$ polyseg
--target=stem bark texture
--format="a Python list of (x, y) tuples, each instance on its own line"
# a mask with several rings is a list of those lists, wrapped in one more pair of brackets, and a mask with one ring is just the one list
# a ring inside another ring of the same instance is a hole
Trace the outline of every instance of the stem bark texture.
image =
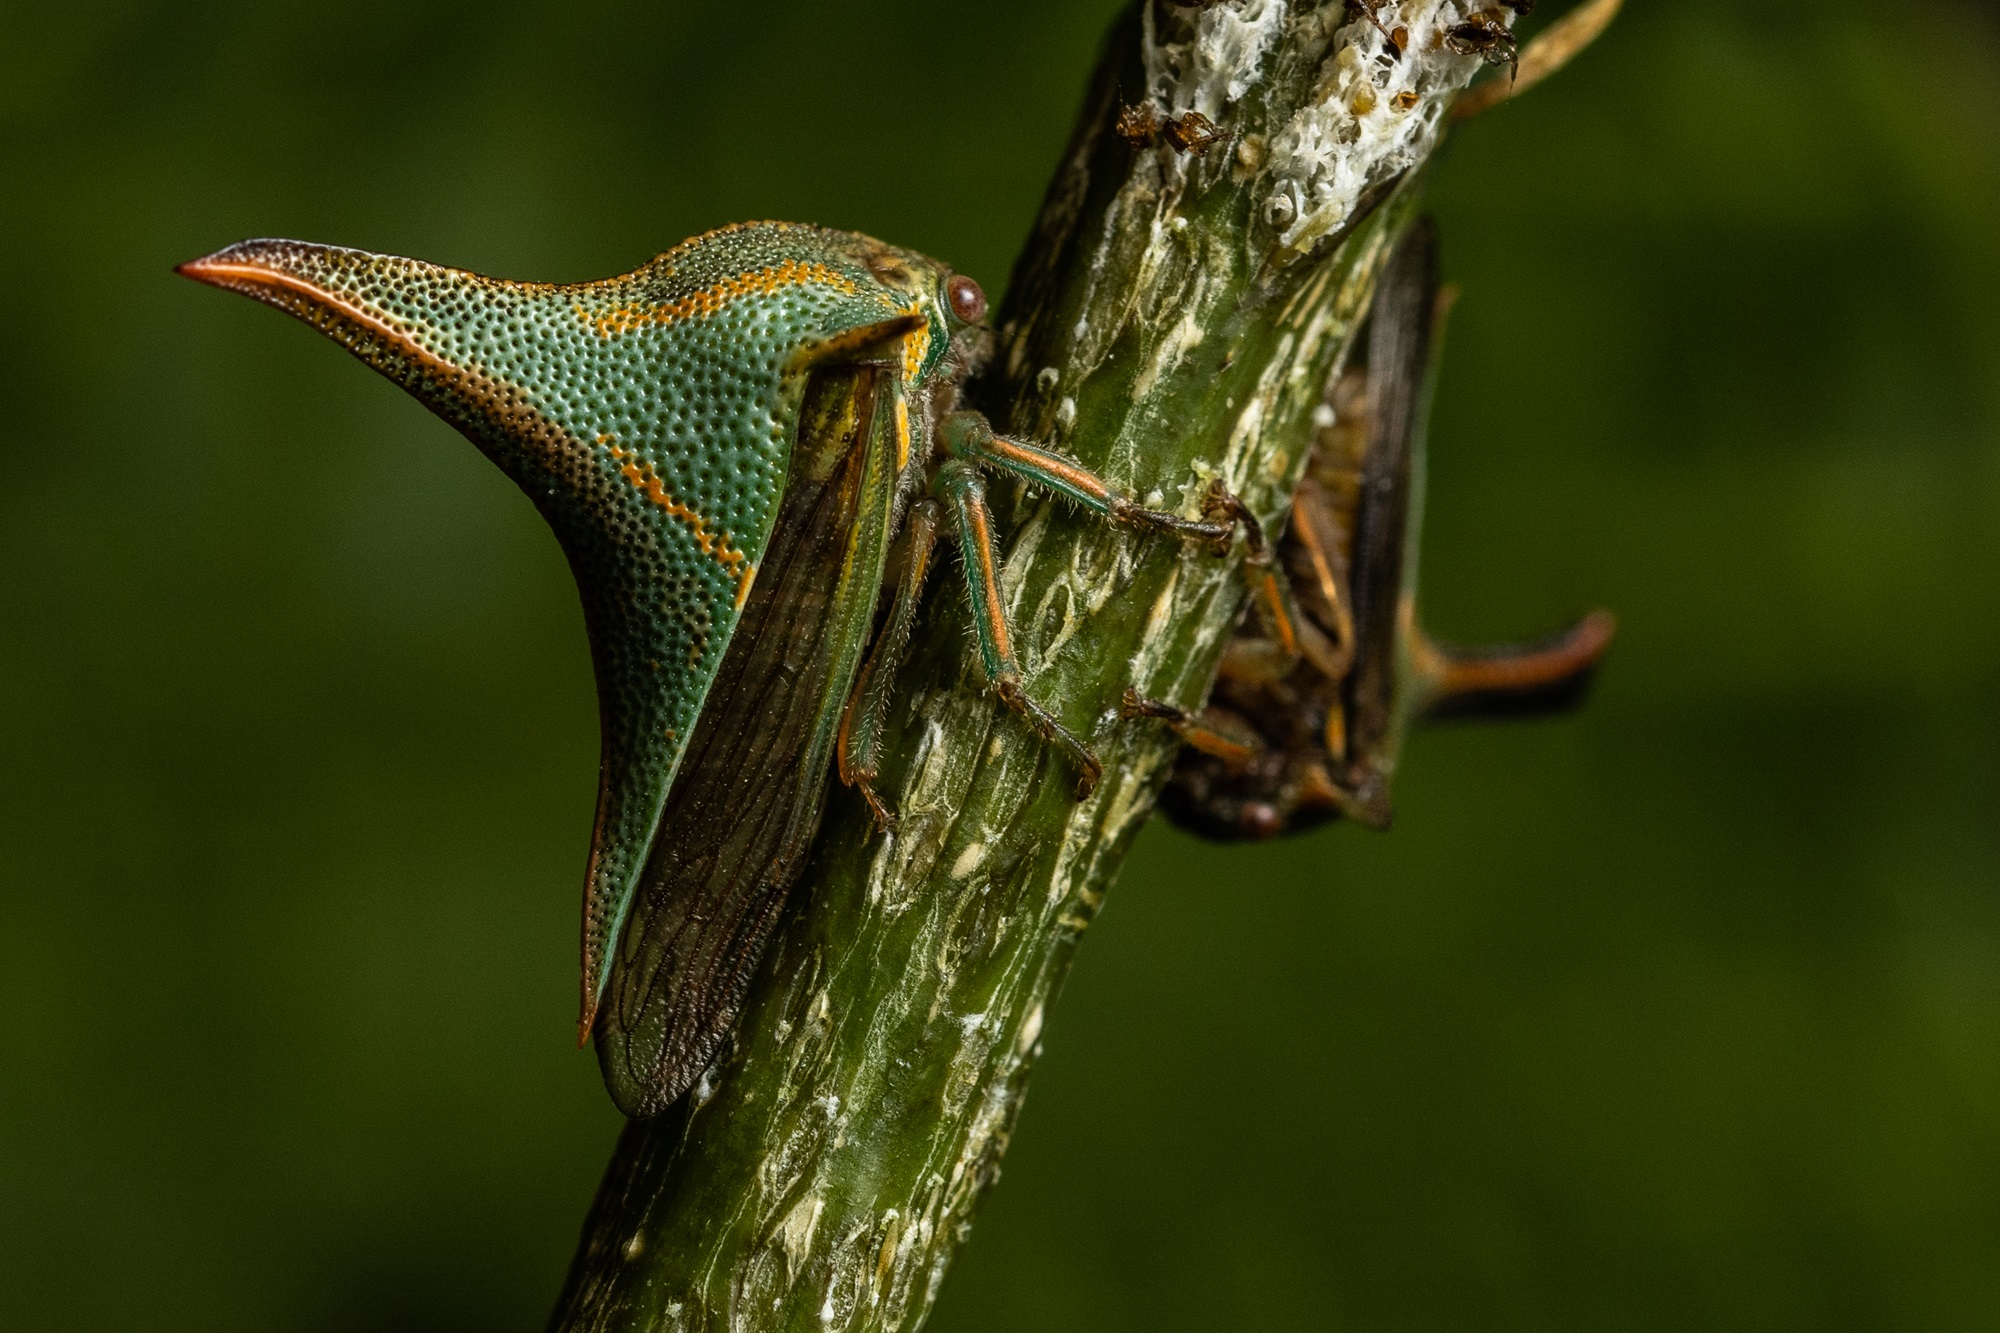
[[(1244, 605), (1240, 558), (1099, 522), (1001, 483), (992, 492), (1005, 540), (1004, 590), (1030, 692), (1095, 745), (1107, 768), (1097, 792), (1079, 805), (1067, 763), (991, 696), (972, 648), (963, 604), (940, 571), (897, 695), (881, 785), (901, 815), (893, 834), (878, 832), (861, 800), (838, 790), (727, 1054), (679, 1106), (625, 1129), (593, 1207), (551, 1330), (909, 1330), (921, 1325), (1005, 1151), (1060, 983), (1166, 776), (1176, 744), (1165, 728), (1116, 718), (1123, 689), (1197, 708)], [(1391, 5), (1408, 47), (1391, 57), (1389, 34), (1339, 3), (1227, 0), (1205, 6), (1146, 1), (1116, 22), (998, 320), (993, 357), (967, 394), (1008, 433), (1056, 444), (1148, 503), (1193, 515), (1218, 476), (1277, 533), (1314, 431), (1328, 424), (1325, 388), (1345, 354), (1457, 94), (1479, 67), (1438, 40), (1458, 9), (1442, 0)], [(1121, 93), (1151, 99), (1161, 120), (1198, 112), (1225, 135), (1199, 155), (1120, 137)]]

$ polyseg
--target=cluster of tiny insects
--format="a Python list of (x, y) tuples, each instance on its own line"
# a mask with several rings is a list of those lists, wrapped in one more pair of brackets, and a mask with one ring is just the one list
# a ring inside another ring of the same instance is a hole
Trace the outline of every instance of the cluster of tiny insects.
[[(1515, 65), (1517, 56), (1516, 39), (1506, 23), (1504, 13), (1524, 16), (1532, 11), (1534, 0), (1502, 0), (1498, 6), (1475, 11), (1459, 21), (1446, 25), (1439, 34), (1439, 43), (1454, 54), (1481, 57), (1489, 64)], [(1384, 21), (1383, 11), (1392, 7), (1393, 0), (1346, 0), (1344, 14), (1347, 21), (1364, 20), (1383, 34), (1390, 59), (1398, 59), (1411, 46), (1408, 27), (1399, 24), (1392, 26)]]
[[(1474, 11), (1458, 21), (1444, 26), (1439, 33), (1438, 43), (1458, 56), (1478, 56), (1490, 65), (1506, 64), (1512, 69), (1518, 63), (1517, 43), (1503, 15), (1525, 16), (1533, 10), (1534, 0), (1500, 0), (1499, 5)], [(1179, 119), (1160, 120), (1150, 105), (1125, 108), (1118, 121), (1118, 134), (1137, 151), (1162, 138), (1180, 152), (1200, 153), (1223, 136), (1200, 112), (1189, 112)], [(1382, 11), (1393, 8), (1396, 0), (1344, 0), (1343, 21), (1363, 20), (1378, 30), (1387, 44), (1387, 56), (1398, 61), (1411, 44), (1408, 26), (1385, 23)], [(1173, 8), (1212, 9), (1222, 0), (1165, 0)], [(1194, 121), (1192, 128), (1180, 122)]]
[(1226, 137), (1226, 132), (1200, 111), (1190, 110), (1177, 115), (1162, 116), (1154, 104), (1149, 101), (1122, 107), (1115, 126), (1116, 133), (1135, 153), (1163, 141), (1179, 154), (1204, 155), (1209, 148)]

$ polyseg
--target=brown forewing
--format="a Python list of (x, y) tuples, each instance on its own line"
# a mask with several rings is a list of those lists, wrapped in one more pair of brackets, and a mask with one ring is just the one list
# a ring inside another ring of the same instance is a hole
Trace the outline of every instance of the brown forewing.
[(636, 1118), (654, 1115), (678, 1098), (712, 1061), (735, 1016), (817, 827), (827, 774), (805, 760), (815, 728), (848, 688), (828, 628), (858, 507), (873, 413), (886, 396), (883, 370), (864, 364), (816, 375), (802, 417), (800, 442), (780, 517), (735, 635), (662, 813), (654, 846), (623, 936), (596, 1034), (600, 1063), (619, 1109)]

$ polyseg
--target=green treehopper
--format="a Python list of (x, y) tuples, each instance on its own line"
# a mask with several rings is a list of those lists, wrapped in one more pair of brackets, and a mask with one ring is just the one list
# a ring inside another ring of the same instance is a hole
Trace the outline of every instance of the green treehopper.
[[(959, 386), (984, 347), (985, 298), (975, 282), (932, 260), (850, 232), (758, 222), (697, 236), (625, 276), (576, 286), (502, 281), (418, 261), (291, 241), (247, 241), (180, 267), (183, 275), (275, 305), (325, 333), (467, 435), (526, 492), (552, 527), (578, 582), (591, 643), (602, 725), (601, 782), (584, 898), (581, 1041), (594, 1034), (608, 1089), (626, 1115), (650, 1117), (676, 1100), (711, 1061), (728, 1031), (817, 826), (829, 767), (862, 791), (885, 825), (893, 818), (872, 789), (884, 711), (939, 532), (956, 531), (983, 664), (995, 692), (1075, 764), (1085, 794), (1101, 773), (1091, 750), (1024, 691), (1001, 601), (982, 473), (999, 472), (1054, 491), (1111, 520), (1227, 548), (1234, 528), (1228, 496), (1210, 495), (1197, 517), (1145, 508), (1059, 453), (996, 435), (982, 416), (957, 409)], [(898, 589), (879, 632), (881, 589)]]

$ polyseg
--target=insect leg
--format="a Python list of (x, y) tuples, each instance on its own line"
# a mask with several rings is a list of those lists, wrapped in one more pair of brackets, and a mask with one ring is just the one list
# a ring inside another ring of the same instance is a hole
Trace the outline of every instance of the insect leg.
[(1221, 518), (1242, 529), (1246, 542), (1245, 575), (1267, 634), (1280, 645), (1286, 654), (1295, 659), (1299, 654), (1295, 628), (1296, 620), (1275, 555), (1266, 537), (1261, 523), (1247, 506), (1218, 480), (1213, 482), (1202, 506), (1204, 517), (1211, 519)]
[(1063, 750), (1080, 770), (1076, 793), (1079, 800), (1088, 796), (1102, 775), (1102, 765), (1089, 748), (1024, 691), (998, 586), (998, 568), (991, 541), (991, 516), (985, 501), (983, 480), (969, 463), (955, 459), (942, 466), (934, 484), (950, 507), (959, 542), (975, 632), (987, 676), (1003, 703), (1023, 715), (1045, 739)]
[(996, 467), (1037, 486), (1058, 493), (1109, 519), (1186, 538), (1205, 540), (1225, 550), (1234, 535), (1235, 524), (1210, 520), (1189, 520), (1168, 512), (1150, 509), (1121, 494), (1081, 464), (1032, 443), (997, 435), (983, 416), (975, 412), (957, 412), (942, 419), (939, 435), (946, 450), (954, 459)]
[(1219, 671), (1225, 678), (1244, 683), (1267, 683), (1287, 677), (1302, 658), (1329, 681), (1343, 680), (1352, 662), (1352, 621), (1328, 560), (1319, 550), (1312, 533), (1321, 520), (1319, 511), (1303, 512), (1304, 490), (1294, 504), (1293, 527), (1314, 559), (1315, 578), (1335, 620), (1336, 642), (1298, 603), (1290, 578), (1270, 547), (1259, 522), (1239, 500), (1217, 484), (1204, 502), (1205, 513), (1232, 519), (1244, 528), (1248, 548), (1244, 572), (1264, 637), (1238, 635), (1226, 646)]
[(891, 615), (858, 677), (845, 707), (838, 740), (838, 771), (842, 782), (858, 788), (883, 830), (894, 828), (894, 816), (875, 791), (884, 718), (898, 669), (906, 652), (943, 517), (937, 500), (926, 496), (913, 504), (905, 525), (907, 547)]
[[(1301, 635), (1301, 651), (1327, 679), (1342, 680), (1352, 665), (1355, 649), (1355, 634), (1351, 597), (1335, 564), (1335, 552), (1339, 546), (1339, 528), (1332, 512), (1332, 502), (1325, 489), (1310, 477), (1303, 479), (1294, 497), (1291, 529), (1311, 565), (1312, 589), (1317, 592), (1333, 622), (1325, 627), (1332, 637), (1311, 633)], [(1310, 617), (1300, 617), (1309, 631), (1317, 629)]]
[(1420, 715), (1427, 719), (1462, 716), (1505, 716), (1552, 712), (1579, 700), (1615, 631), (1615, 617), (1598, 610), (1552, 638), (1526, 647), (1477, 650), (1451, 648), (1438, 644), (1420, 631), (1412, 635), (1411, 664), (1423, 702)]
[(1128, 686), (1121, 704), (1121, 716), (1127, 719), (1152, 718), (1162, 721), (1187, 745), (1238, 770), (1266, 746), (1244, 727), (1230, 727), (1220, 719), (1207, 713), (1198, 716), (1169, 703), (1145, 698), (1133, 687)]

